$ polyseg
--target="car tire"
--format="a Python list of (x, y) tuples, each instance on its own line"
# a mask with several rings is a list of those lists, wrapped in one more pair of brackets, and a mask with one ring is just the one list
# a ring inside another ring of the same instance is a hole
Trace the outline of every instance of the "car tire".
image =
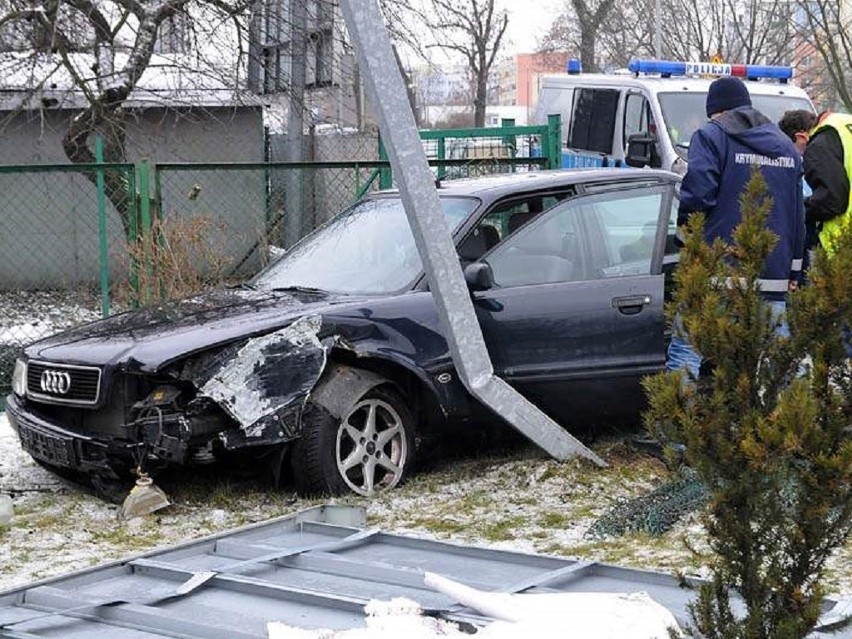
[(303, 430), (301, 437), (291, 447), (291, 462), (294, 483), (298, 492), (304, 494), (343, 494), (351, 492), (364, 496), (371, 496), (394, 488), (404, 480), (413, 466), (415, 419), (403, 396), (391, 385), (383, 385), (372, 389), (359, 398), (339, 419), (333, 416), (321, 406), (309, 402), (302, 419)]

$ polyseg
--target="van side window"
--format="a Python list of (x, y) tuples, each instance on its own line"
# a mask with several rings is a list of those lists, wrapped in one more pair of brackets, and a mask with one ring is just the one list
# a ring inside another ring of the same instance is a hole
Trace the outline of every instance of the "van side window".
[[(637, 93), (628, 93), (625, 102), (622, 140), (627, 154), (627, 146), (630, 136), (638, 134), (645, 136), (649, 135), (656, 139), (657, 132), (649, 102), (645, 96)], [(657, 144), (653, 144), (650, 149), (650, 167), (659, 168), (662, 164)]]
[(634, 93), (629, 93), (626, 98), (624, 114), (623, 139), (626, 143), (630, 135), (641, 133), (650, 133), (649, 111), (647, 101), (643, 95)]
[(568, 131), (573, 106), (574, 88), (568, 87), (561, 88), (549, 87), (542, 87), (534, 122), (542, 124), (547, 123), (547, 117), (552, 114), (559, 114), (564, 133)]
[(611, 154), (613, 149), (613, 134), (616, 129), (617, 110), (620, 93), (618, 89), (601, 89), (583, 88), (576, 91), (568, 146), (572, 148), (593, 151), (605, 154)]

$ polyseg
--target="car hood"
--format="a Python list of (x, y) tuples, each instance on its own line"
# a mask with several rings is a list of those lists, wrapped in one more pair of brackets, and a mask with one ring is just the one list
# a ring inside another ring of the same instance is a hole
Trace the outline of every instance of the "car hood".
[(104, 366), (109, 365), (145, 372), (155, 371), (172, 362), (219, 345), (269, 332), (288, 325), (297, 318), (308, 315), (320, 315), (329, 308), (362, 303), (366, 297), (297, 291), (259, 291), (247, 289), (225, 289), (117, 315), (63, 332), (38, 341), (25, 349), (26, 356), (32, 359)]

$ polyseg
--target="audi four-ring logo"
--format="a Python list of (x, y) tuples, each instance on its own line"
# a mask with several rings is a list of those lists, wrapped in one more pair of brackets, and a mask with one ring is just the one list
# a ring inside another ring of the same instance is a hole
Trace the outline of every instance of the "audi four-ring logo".
[(41, 374), (40, 381), (40, 386), (42, 391), (60, 395), (64, 395), (69, 392), (71, 385), (71, 378), (69, 372), (54, 370), (46, 370)]

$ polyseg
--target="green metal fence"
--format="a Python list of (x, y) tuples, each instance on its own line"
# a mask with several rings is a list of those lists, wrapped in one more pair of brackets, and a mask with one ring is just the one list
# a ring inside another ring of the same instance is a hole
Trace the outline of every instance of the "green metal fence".
[[(16, 352), (27, 343), (69, 327), (164, 298), (186, 294), (198, 288), (246, 279), (266, 264), (277, 247), (287, 247), (363, 195), (393, 183), (389, 161), (286, 163), (161, 163), (145, 160), (131, 164), (51, 165), (0, 166), (0, 403), (8, 390)], [(498, 129), (421, 132), (436, 178), (449, 179), (491, 172), (520, 171), (559, 166), (558, 120), (555, 127), (502, 127)]]
[[(483, 175), (493, 173), (529, 170), (535, 168), (557, 169), (561, 167), (561, 124), (559, 115), (550, 115), (546, 125), (526, 126), (516, 126), (513, 119), (503, 119), (501, 127), (460, 129), (426, 130), (419, 132), (430, 164), (435, 168), (436, 179), (451, 179)], [(381, 188), (389, 188), (393, 182), (391, 168), (380, 170), (378, 177)], [(380, 140), (379, 145), (379, 159), (387, 160), (387, 152)]]

